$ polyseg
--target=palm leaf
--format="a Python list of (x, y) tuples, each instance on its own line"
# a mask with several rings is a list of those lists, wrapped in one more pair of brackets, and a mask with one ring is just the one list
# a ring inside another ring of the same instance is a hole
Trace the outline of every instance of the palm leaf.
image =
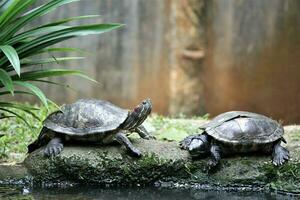
[(76, 48), (46, 48), (41, 50), (37, 53), (43, 53), (58, 52), (76, 52), (83, 53), (87, 53), (87, 51), (85, 50), (80, 49)]
[(21, 33), (17, 35), (6, 41), (5, 42), (4, 44), (11, 45), (16, 44), (16, 43), (26, 39), (35, 37), (41, 35), (65, 29), (70, 27), (68, 26), (50, 26), (48, 27), (41, 27), (29, 30)]
[[(52, 0), (52, 1), (34, 9), (26, 13), (15, 21), (16, 22), (12, 24), (10, 28), (5, 31), (0, 37), (3, 42), (19, 31), (25, 25), (31, 21), (48, 13), (65, 4), (72, 3), (70, 2), (80, 1), (78, 0)], [(34, 0), (16, 0), (16, 2), (24, 1), (25, 5), (25, 1), (30, 3), (31, 5)], [(19, 7), (14, 5), (15, 6), (10, 6), (14, 8), (12, 9), (16, 9)], [(0, 29), (2, 28), (1, 19), (0, 17)], [(11, 13), (14, 10), (10, 10)], [(17, 12), (18, 14), (21, 12)]]
[(50, 58), (34, 60), (30, 59), (22, 60), (21, 63), (23, 67), (26, 66), (38, 65), (43, 64), (55, 63), (59, 64), (59, 62), (74, 60), (77, 60), (84, 59), (84, 57), (57, 57), (59, 58), (52, 57), (54, 58)]
[(6, 9), (7, 11), (7, 8), (15, 1), (13, 0), (1, 0), (0, 5), (0, 14), (1, 16)]
[(44, 48), (52, 45), (61, 41), (69, 39), (75, 37), (88, 35), (95, 34), (100, 34), (118, 28), (122, 26), (122, 24), (94, 24), (96, 25), (91, 25), (77, 26), (57, 31), (44, 35), (24, 44), (17, 48), (17, 52), (18, 51), (21, 58), (31, 55)]
[[(10, 62), (13, 67), (18, 75), (20, 76), (20, 62), (18, 54), (15, 49), (11, 46), (7, 45), (2, 45), (1, 47), (0, 45), (0, 50), (5, 54), (7, 58)], [(5, 62), (5, 58), (2, 58), (4, 59), (0, 59), (4, 61), (3, 62)], [(4, 63), (1, 63), (1, 61), (0, 62), (0, 67), (1, 65), (2, 64)]]
[(8, 113), (13, 114), (13, 115), (18, 117), (19, 118), (29, 127), (32, 127), (30, 125), (23, 116), (19, 115), (18, 113), (8, 109), (2, 108), (0, 106), (0, 110), (1, 110)]
[(40, 120), (38, 116), (34, 113), (31, 111), (36, 110), (37, 110), (39, 109), (35, 107), (22, 104), (14, 103), (4, 102), (0, 102), (0, 108), (10, 108), (20, 110), (26, 113), (31, 115), (38, 120)]
[(44, 106), (48, 109), (48, 104), (47, 99), (43, 92), (36, 86), (33, 84), (28, 82), (18, 81), (14, 81), (14, 85), (15, 84), (19, 86), (24, 87), (32, 91), (33, 93), (34, 94), (40, 99)]
[(26, 105), (17, 103), (1, 102), (0, 103), (0, 107), (7, 107), (14, 108), (18, 109), (31, 111), (32, 110), (37, 110), (39, 109), (33, 106)]
[(33, 81), (38, 79), (51, 77), (69, 75), (73, 75), (81, 77), (96, 83), (98, 83), (98, 82), (84, 74), (81, 71), (77, 70), (58, 69), (57, 69), (41, 69), (43, 70), (38, 70), (26, 72), (22, 73), (22, 75), (21, 77), (15, 76), (17, 75), (12, 76), (12, 80), (27, 81)]
[(71, 86), (67, 84), (63, 84), (52, 81), (46, 80), (37, 79), (39, 80), (34, 80), (34, 82), (38, 82), (43, 83), (55, 85), (69, 89), (73, 91), (75, 91), (77, 90), (71, 87)]
[[(20, 31), (25, 25), (65, 4), (75, 2), (81, 0), (52, 0), (40, 6), (25, 12), (27, 8), (37, 1), (35, 0), (0, 0), (0, 52), (0, 84), (0, 88), (5, 88), (6, 91), (1, 91), (0, 96), (11, 94), (19, 94), (34, 95), (38, 97), (43, 104), (47, 107), (49, 102), (53, 102), (46, 97), (39, 87), (29, 81), (40, 82), (68, 87), (68, 85), (61, 84), (47, 80), (43, 80), (44, 78), (67, 75), (72, 75), (79, 76), (94, 82), (99, 83), (77, 70), (55, 69), (44, 69), (36, 70), (33, 65), (40, 65), (77, 59), (83, 59), (80, 57), (53, 57), (40, 59), (36, 59), (31, 57), (42, 53), (63, 52), (78, 52), (82, 53), (82, 50), (78, 50), (73, 48), (52, 48), (51, 46), (62, 41), (76, 37), (94, 34), (100, 34), (122, 26), (121, 24), (97, 24), (71, 27), (69, 26), (63, 26), (63, 24), (76, 20), (97, 17), (99, 15), (90, 15), (71, 17), (52, 22), (24, 31)], [(33, 116), (38, 119), (34, 112), (37, 108), (21, 104), (8, 102), (0, 102), (0, 109), (20, 118), (26, 122), (24, 118), (13, 110), (20, 110)], [(21, 87), (19, 90), (14, 91), (14, 85)], [(27, 70), (21, 72), (21, 67)], [(25, 68), (31, 66), (34, 68)]]
[(95, 18), (101, 16), (99, 15), (86, 15), (82, 16), (78, 16), (64, 19), (54, 22), (44, 25), (41, 27), (52, 26), (56, 26), (70, 22), (76, 20), (91, 18)]
[[(1, 69), (0, 69), (0, 80), (3, 86), (13, 95), (14, 93), (14, 89), (12, 80), (8, 73), (5, 70)], [(1, 84), (0, 86), (1, 88)]]
[[(24, 94), (29, 95), (33, 95), (35, 94), (28, 92), (24, 91), (20, 91), (18, 90), (13, 92), (15, 93), (13, 94)], [(1, 93), (0, 91), (0, 96), (6, 95), (10, 95), (11, 93), (8, 91), (2, 91)]]
[(0, 18), (0, 30), (5, 30), (4, 27), (8, 24), (10, 23), (20, 14), (30, 5), (34, 3), (37, 0), (14, 0), (1, 15)]

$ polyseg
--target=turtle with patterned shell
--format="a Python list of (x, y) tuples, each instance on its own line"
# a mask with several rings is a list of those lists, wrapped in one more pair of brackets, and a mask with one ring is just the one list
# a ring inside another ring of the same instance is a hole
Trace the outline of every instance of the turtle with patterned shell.
[(112, 143), (116, 141), (125, 146), (125, 147), (132, 156), (139, 157), (141, 156), (141, 152), (136, 148), (133, 145), (127, 137), (128, 134), (132, 132), (137, 132), (139, 136), (145, 139), (155, 138), (149, 134), (142, 124), (152, 111), (152, 104), (150, 99), (145, 100), (131, 111), (123, 109), (107, 101), (90, 99), (81, 99), (74, 103), (65, 105), (60, 110), (53, 113), (48, 116), (43, 123), (43, 127), (37, 140), (28, 146), (28, 152), (30, 153), (39, 148), (45, 145), (44, 152), (44, 156), (56, 156), (62, 151), (65, 143), (94, 143), (102, 145)]
[(289, 151), (279, 143), (283, 142), (286, 143), (285, 139), (283, 138), (284, 130), (281, 124), (263, 115), (249, 112), (239, 111), (231, 111), (218, 115), (208, 123), (200, 127), (200, 133), (186, 137), (185, 139), (180, 142), (181, 149), (187, 149), (192, 157), (210, 157), (208, 165), (212, 167), (216, 166), (220, 161), (221, 157), (233, 154), (242, 153), (250, 153), (259, 152), (268, 154), (272, 154), (272, 163), (276, 166), (281, 165), (289, 160)]

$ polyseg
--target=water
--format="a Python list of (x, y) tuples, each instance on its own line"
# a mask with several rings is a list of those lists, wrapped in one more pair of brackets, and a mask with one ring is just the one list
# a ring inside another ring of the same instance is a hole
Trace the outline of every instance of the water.
[(233, 200), (237, 199), (250, 200), (265, 200), (263, 199), (271, 200), (276, 199), (280, 200), (291, 199), (298, 199), (300, 197), (258, 192), (234, 192), (212, 191), (191, 190), (175, 189), (144, 188), (101, 188), (94, 186), (73, 186), (75, 187), (63, 188), (35, 188), (31, 189), (19, 187), (0, 187), (0, 199), (3, 200), (7, 199), (12, 200), (22, 199), (37, 200), (41, 199), (54, 200), (65, 200), (69, 199), (76, 200), (108, 200), (112, 199), (117, 200), (199, 200), (203, 199), (208, 200)]

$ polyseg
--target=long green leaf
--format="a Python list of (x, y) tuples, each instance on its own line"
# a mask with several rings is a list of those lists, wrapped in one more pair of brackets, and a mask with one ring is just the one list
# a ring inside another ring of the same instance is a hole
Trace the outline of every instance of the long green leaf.
[(56, 26), (70, 22), (76, 20), (91, 18), (95, 18), (101, 16), (99, 15), (85, 15), (83, 16), (77, 16), (69, 18), (63, 19), (58, 21), (43, 25), (42, 27), (51, 26)]
[(33, 4), (36, 0), (14, 0), (2, 14), (1, 13), (0, 20), (0, 30), (4, 30), (4, 27), (11, 22), (26, 9), (29, 5)]
[(0, 102), (0, 108), (11, 108), (21, 110), (24, 112), (29, 114), (35, 118), (39, 120), (41, 119), (34, 113), (32, 111), (36, 110), (40, 110), (39, 109), (32, 106), (30, 106), (22, 104), (14, 103), (4, 102)]
[[(71, 37), (67, 38), (62, 38), (54, 40), (37, 45), (34, 45), (30, 47), (27, 47), (28, 49), (27, 53), (26, 51), (22, 52), (22, 54), (19, 54), (19, 55), (21, 59), (24, 58), (39, 54), (39, 51), (45, 48), (53, 45), (66, 40), (72, 38)], [(26, 42), (22, 44), (17, 48), (20, 49), (24, 49), (22, 48), (31, 42), (33, 41), (28, 41), (30, 42)]]
[(37, 79), (39, 80), (34, 80), (35, 82), (39, 82), (49, 84), (55, 85), (69, 89), (73, 91), (76, 91), (76, 89), (72, 88), (70, 85), (58, 83), (53, 81), (45, 80)]
[(56, 58), (55, 57), (51, 58), (42, 59), (34, 60), (29, 59), (23, 60), (21, 60), (21, 63), (24, 68), (24, 65), (30, 65), (28, 66), (37, 65), (44, 64), (55, 63), (59, 64), (59, 62), (74, 60), (77, 60), (84, 59), (84, 57), (60, 57)]
[(49, 53), (49, 54), (53, 52), (61, 52), (66, 53), (64, 52), (68, 52), (72, 53), (70, 52), (79, 53), (81, 55), (85, 55), (92, 54), (86, 50), (84, 50), (77, 48), (43, 48), (45, 49), (41, 49), (41, 50), (36, 52), (35, 55), (41, 54), (44, 53)]
[[(1, 113), (0, 116), (0, 120), (8, 118), (16, 117), (17, 116), (5, 115)], [(1, 134), (0, 136), (1, 138)], [(3, 135), (3, 134), (2, 133), (2, 135)]]
[(0, 69), (0, 80), (4, 87), (13, 95), (14, 93), (14, 89), (12, 80), (8, 73), (6, 71), (2, 69)]
[(1, 47), (0, 45), (0, 50), (5, 54), (7, 58), (10, 62), (13, 67), (18, 75), (20, 76), (20, 62), (19, 57), (17, 52), (12, 46), (6, 45), (2, 45)]
[[(52, 1), (34, 9), (24, 14), (24, 15), (17, 19), (15, 23), (6, 31), (1, 35), (0, 40), (5, 41), (20, 30), (26, 24), (33, 20), (46, 14), (50, 12), (63, 5), (73, 2), (80, 1), (78, 0), (52, 0)], [(15, 1), (21, 1), (19, 0), (17, 0)], [(22, 1), (26, 1), (25, 0), (21, 0)], [(31, 1), (29, 0), (27, 0), (27, 1)], [(1, 25), (0, 27), (1, 29)]]
[(15, 84), (19, 86), (24, 87), (30, 90), (40, 99), (44, 106), (48, 109), (48, 105), (46, 96), (44, 94), (38, 87), (31, 83), (19, 81), (14, 81), (14, 85)]
[(25, 105), (17, 103), (1, 102), (0, 103), (0, 107), (6, 107), (19, 109), (24, 110), (30, 111), (33, 110), (39, 110), (39, 109), (33, 106)]
[(1, 110), (14, 115), (19, 118), (23, 121), (24, 121), (25, 124), (30, 127), (30, 125), (26, 120), (26, 119), (17, 113), (13, 111), (3, 108), (0, 107), (0, 111)]
[[(15, 94), (22, 94), (34, 96), (36, 95), (30, 92), (22, 91), (17, 90), (16, 92), (15, 90)], [(58, 108), (56, 109), (60, 109), (60, 108), (56, 103), (51, 100), (47, 98), (47, 102), (48, 102), (54, 105), (54, 107)], [(10, 94), (9, 92), (5, 91), (4, 92), (0, 92), (0, 96)], [(42, 80), (41, 82), (43, 82)]]
[[(30, 95), (34, 95), (34, 94), (29, 92), (16, 90), (15, 89), (14, 94), (23, 94)], [(11, 94), (11, 93), (7, 91), (2, 91), (4, 92), (0, 92), (0, 96)]]
[(4, 42), (4, 44), (11, 45), (12, 45), (23, 40), (45, 34), (68, 28), (70, 27), (68, 26), (51, 26), (47, 27), (43, 27), (37, 28), (27, 31), (21, 33)]
[(49, 46), (64, 40), (79, 36), (81, 36), (93, 34), (99, 34), (118, 28), (122, 26), (122, 24), (93, 24), (95, 25), (91, 25), (77, 26), (65, 29), (47, 34), (33, 40), (17, 48), (17, 50), (19, 53), (20, 57), (31, 55), (45, 47)]
[(82, 71), (76, 70), (58, 69), (46, 69), (42, 70), (31, 71), (23, 73), (22, 72), (22, 76), (20, 77), (19, 77), (15, 75), (11, 76), (12, 80), (29, 81), (33, 81), (38, 79), (52, 77), (57, 76), (72, 75), (79, 76), (86, 79), (96, 83), (98, 83), (97, 81), (89, 77), (81, 72)]
[(3, 0), (1, 1), (0, 2), (0, 15), (2, 15), (4, 11), (8, 9), (7, 8), (15, 1), (13, 0)]
[(61, 110), (60, 106), (59, 106), (53, 101), (49, 99), (47, 99), (49, 103), (51, 103), (57, 110)]

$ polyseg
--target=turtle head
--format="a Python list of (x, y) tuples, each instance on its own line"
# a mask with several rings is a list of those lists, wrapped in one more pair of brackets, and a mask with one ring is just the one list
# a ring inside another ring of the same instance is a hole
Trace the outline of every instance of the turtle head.
[(190, 144), (188, 145), (188, 149), (191, 156), (194, 157), (198, 157), (203, 158), (207, 156), (209, 152), (209, 143), (207, 135), (200, 135), (191, 140)]
[(123, 129), (130, 130), (134, 129), (141, 125), (145, 120), (151, 112), (152, 108), (152, 104), (150, 99), (147, 99), (143, 101), (138, 105), (131, 111), (129, 113), (128, 117), (124, 123), (123, 125)]

